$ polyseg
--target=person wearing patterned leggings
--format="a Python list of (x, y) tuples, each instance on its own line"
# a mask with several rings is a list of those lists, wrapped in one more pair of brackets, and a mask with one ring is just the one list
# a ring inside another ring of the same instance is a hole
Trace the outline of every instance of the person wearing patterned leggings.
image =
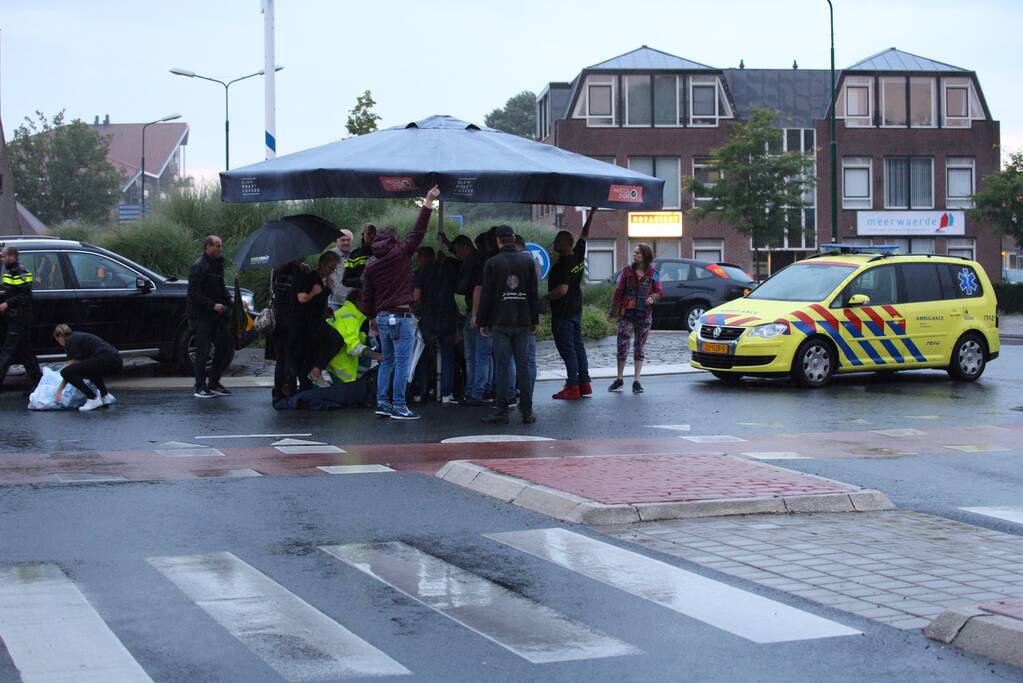
[(654, 256), (651, 247), (645, 244), (638, 244), (634, 251), (634, 261), (619, 274), (608, 320), (613, 322), (617, 319), (617, 379), (609, 386), (609, 391), (616, 392), (622, 390), (625, 365), (632, 346), (634, 361), (634, 380), (631, 390), (637, 394), (644, 391), (640, 381), (646, 341), (652, 325), (652, 305), (663, 297), (663, 290), (659, 274), (652, 266)]

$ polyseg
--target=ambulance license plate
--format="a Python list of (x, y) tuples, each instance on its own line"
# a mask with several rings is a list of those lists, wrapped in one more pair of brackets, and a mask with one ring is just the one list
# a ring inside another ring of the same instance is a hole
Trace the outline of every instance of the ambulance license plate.
[(705, 353), (727, 354), (729, 350), (728, 344), (718, 343), (713, 343), (705, 342), (703, 345), (703, 349)]

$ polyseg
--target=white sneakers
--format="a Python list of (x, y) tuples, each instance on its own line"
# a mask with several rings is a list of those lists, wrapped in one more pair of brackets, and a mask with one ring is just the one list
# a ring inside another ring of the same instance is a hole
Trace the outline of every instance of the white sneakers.
[(105, 405), (104, 401), (102, 397), (97, 396), (97, 397), (91, 399), (87, 399), (84, 405), (83, 405), (78, 409), (83, 412), (88, 412), (104, 406)]
[(113, 395), (108, 393), (102, 396), (101, 399), (104, 406), (112, 405), (116, 401)]

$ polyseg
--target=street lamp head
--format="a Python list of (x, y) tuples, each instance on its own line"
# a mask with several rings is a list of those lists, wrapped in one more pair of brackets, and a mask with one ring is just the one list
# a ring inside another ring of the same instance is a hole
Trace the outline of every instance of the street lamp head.
[[(276, 65), (274, 71), (278, 72), (283, 71), (284, 67), (280, 65)], [(260, 69), (262, 70), (258, 71), (256, 75), (265, 75), (265, 69)]]
[(285, 68), (281, 65), (276, 65), (275, 68), (275, 72), (279, 72), (283, 70)]
[(175, 120), (181, 118), (182, 114), (171, 114), (160, 119), (159, 122), (165, 122)]
[(191, 78), (195, 77), (196, 74), (192, 71), (180, 68), (171, 68), (169, 72), (175, 75), (183, 76)]

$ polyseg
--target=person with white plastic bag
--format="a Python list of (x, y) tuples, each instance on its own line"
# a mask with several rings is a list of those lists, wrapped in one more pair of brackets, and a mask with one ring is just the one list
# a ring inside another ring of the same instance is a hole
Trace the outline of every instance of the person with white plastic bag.
[[(92, 334), (72, 331), (68, 325), (62, 324), (55, 327), (54, 338), (66, 351), (68, 363), (61, 371), (62, 382), (54, 394), (54, 402), (59, 403), (65, 387), (70, 384), (83, 393), (87, 401), (78, 410), (87, 412), (114, 402), (113, 397), (108, 391), (103, 378), (121, 371), (123, 364), (118, 351), (106, 341)], [(89, 380), (96, 389), (95, 392), (84, 380)]]

